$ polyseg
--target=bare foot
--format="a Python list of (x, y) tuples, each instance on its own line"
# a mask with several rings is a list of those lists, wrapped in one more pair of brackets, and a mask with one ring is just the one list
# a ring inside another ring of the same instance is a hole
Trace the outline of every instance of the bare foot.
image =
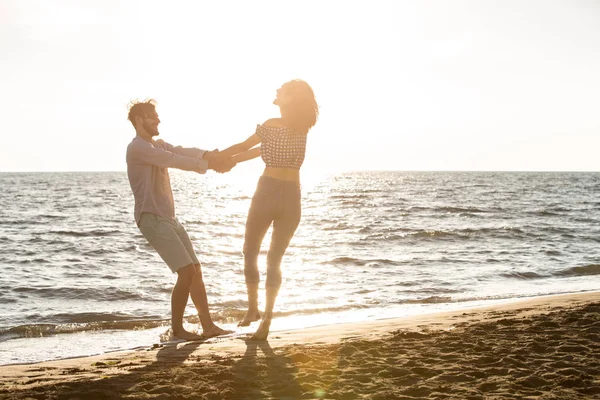
[(271, 319), (270, 317), (268, 318), (264, 318), (261, 323), (257, 330), (251, 338), (251, 340), (263, 341), (267, 339), (269, 332), (271, 323)]
[(204, 337), (184, 330), (179, 330), (177, 331), (173, 330), (173, 335), (175, 338), (184, 340), (189, 341), (201, 340), (205, 339)]
[(218, 336), (230, 334), (234, 332), (235, 331), (230, 330), (226, 330), (219, 327), (215, 325), (214, 324), (211, 328), (205, 329), (203, 330), (202, 337), (205, 338), (210, 338)]
[(248, 310), (243, 320), (238, 323), (238, 327), (250, 326), (251, 322), (252, 322), (260, 320), (261, 316), (260, 312), (258, 310), (254, 311), (252, 311)]

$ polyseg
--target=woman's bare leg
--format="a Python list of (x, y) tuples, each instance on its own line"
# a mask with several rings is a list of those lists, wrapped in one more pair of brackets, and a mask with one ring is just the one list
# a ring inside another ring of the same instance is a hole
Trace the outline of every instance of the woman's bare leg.
[(258, 291), (259, 283), (247, 283), (248, 303), (248, 309), (242, 321), (239, 322), (238, 326), (249, 326), (251, 322), (257, 321), (262, 317), (258, 308)]

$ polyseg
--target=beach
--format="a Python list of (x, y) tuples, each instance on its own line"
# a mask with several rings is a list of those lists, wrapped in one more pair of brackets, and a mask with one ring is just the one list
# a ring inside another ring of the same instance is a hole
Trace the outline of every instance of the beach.
[(242, 336), (210, 339), (204, 342), (184, 342), (88, 357), (0, 367), (0, 399), (244, 399), (411, 399), (420, 398), (445, 399), (600, 399), (600, 291), (582, 293), (538, 297), (497, 305), (400, 318), (368, 321), (356, 324), (327, 325), (300, 330), (276, 332), (265, 342), (248, 341)]

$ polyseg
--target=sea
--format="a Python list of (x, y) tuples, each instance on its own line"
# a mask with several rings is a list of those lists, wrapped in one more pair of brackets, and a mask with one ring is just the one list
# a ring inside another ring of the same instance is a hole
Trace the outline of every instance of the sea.
[[(315, 174), (302, 181), (303, 218), (283, 262), (283, 283), (275, 310), (272, 336), (279, 330), (398, 317), (501, 303), (539, 296), (600, 290), (600, 172), (423, 172), (374, 171)], [(0, 173), (0, 365), (29, 363), (140, 348), (169, 340), (170, 294), (176, 278), (140, 234), (133, 219), (133, 198), (125, 172), (51, 172), (43, 173)], [(245, 219), (259, 175), (234, 172), (224, 174), (170, 171), (178, 218), (186, 228), (200, 258), (213, 320), (244, 335), (257, 327), (235, 328), (247, 308), (242, 251)], [(270, 238), (268, 232), (261, 253), (261, 308), (264, 302), (265, 260)], [(190, 300), (185, 316), (188, 329), (195, 330), (198, 319)]]

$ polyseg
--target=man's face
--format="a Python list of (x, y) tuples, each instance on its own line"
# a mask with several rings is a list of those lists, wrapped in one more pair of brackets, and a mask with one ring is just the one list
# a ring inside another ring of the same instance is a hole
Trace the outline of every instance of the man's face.
[(142, 124), (143, 128), (149, 133), (151, 137), (157, 136), (159, 135), (158, 126), (160, 120), (156, 111), (149, 112), (143, 119)]

